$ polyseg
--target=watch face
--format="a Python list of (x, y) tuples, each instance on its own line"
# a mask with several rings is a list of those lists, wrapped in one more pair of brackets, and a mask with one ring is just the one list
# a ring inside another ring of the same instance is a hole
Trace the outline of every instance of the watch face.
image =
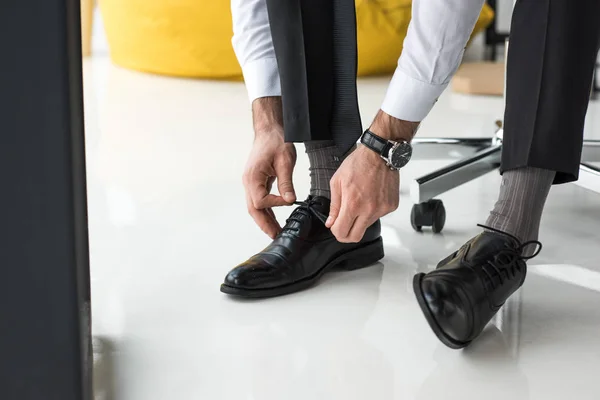
[(398, 145), (392, 150), (390, 159), (390, 163), (394, 168), (399, 169), (403, 167), (408, 163), (411, 158), (412, 152), (412, 146), (408, 143), (398, 143)]

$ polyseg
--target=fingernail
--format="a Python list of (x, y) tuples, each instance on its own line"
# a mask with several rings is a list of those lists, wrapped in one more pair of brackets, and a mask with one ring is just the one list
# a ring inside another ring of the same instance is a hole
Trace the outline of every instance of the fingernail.
[(295, 197), (293, 193), (291, 192), (286, 192), (284, 195), (284, 199), (289, 202), (290, 202), (294, 201)]
[(328, 226), (333, 222), (333, 218), (330, 216), (329, 216), (326, 221), (325, 225)]

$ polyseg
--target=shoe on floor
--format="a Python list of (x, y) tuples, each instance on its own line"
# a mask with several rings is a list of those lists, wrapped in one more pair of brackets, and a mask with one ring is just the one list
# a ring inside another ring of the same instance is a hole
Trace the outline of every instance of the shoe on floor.
[[(485, 231), (463, 245), (459, 250), (440, 262), (435, 270), (426, 274), (418, 274), (414, 276), (413, 287), (418, 303), (431, 328), (439, 339), (450, 348), (457, 349), (466, 347), (478, 336), (504, 303), (524, 282), (527, 269), (525, 261), (536, 256), (541, 249), (541, 242), (532, 241), (521, 244), (517, 238), (500, 231)], [(532, 257), (523, 257), (523, 248), (529, 245), (538, 245), (537, 250)]]
[(319, 280), (323, 274), (337, 267), (349, 270), (358, 269), (372, 265), (384, 256), (383, 243), (380, 235), (381, 226), (379, 221), (370, 226), (359, 243), (339, 243), (329, 229), (325, 227), (325, 221), (329, 213), (330, 202), (328, 198), (311, 196), (291, 213), (282, 231), (269, 246), (229, 272), (221, 286), (221, 291), (226, 294), (252, 298), (272, 297), (292, 293), (308, 288)]

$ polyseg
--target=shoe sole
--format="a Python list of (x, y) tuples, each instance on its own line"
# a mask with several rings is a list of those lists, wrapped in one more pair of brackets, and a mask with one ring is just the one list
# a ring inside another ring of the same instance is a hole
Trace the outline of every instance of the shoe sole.
[(340, 268), (349, 271), (356, 270), (368, 267), (372, 265), (384, 257), (384, 251), (382, 239), (381, 237), (361, 247), (340, 255), (322, 268), (318, 272), (311, 276), (290, 284), (267, 289), (252, 289), (236, 288), (222, 283), (220, 291), (226, 294), (240, 297), (251, 298), (266, 298), (279, 296), (294, 293), (308, 288), (312, 286), (327, 272), (335, 268)]
[(429, 308), (426, 301), (421, 286), (422, 280), (425, 276), (424, 272), (415, 275), (413, 281), (413, 289), (418, 303), (430, 327), (441, 342), (451, 349), (461, 349), (467, 347), (472, 341), (464, 342), (460, 342), (455, 340), (447, 335), (440, 326), (431, 310)]

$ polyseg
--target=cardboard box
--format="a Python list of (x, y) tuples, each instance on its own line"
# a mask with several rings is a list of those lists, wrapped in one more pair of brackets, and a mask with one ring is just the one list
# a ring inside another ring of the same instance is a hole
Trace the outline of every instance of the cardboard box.
[(505, 64), (496, 62), (476, 62), (474, 63), (466, 63), (461, 66), (455, 75), (451, 83), (452, 90), (456, 92), (465, 94), (488, 95), (493, 95), (502, 96), (504, 92), (505, 68)]

